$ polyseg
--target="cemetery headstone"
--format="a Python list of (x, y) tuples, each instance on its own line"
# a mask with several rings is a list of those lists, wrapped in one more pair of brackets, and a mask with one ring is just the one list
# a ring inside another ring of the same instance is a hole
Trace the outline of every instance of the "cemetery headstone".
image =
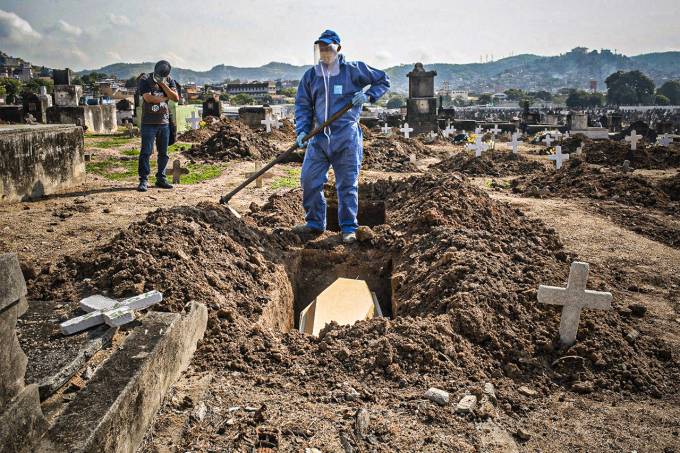
[(574, 344), (576, 340), (580, 315), (583, 308), (606, 310), (611, 308), (612, 293), (586, 290), (586, 286), (590, 264), (583, 262), (572, 262), (566, 288), (540, 285), (537, 296), (539, 303), (557, 305), (562, 305), (559, 331), (561, 343), (566, 346)]
[(402, 128), (400, 130), (404, 135), (404, 137), (408, 139), (410, 138), (410, 134), (414, 129), (409, 127), (408, 123), (406, 122)]
[(569, 154), (562, 154), (562, 147), (557, 145), (555, 154), (549, 155), (547, 159), (555, 161), (557, 170), (561, 169), (562, 163), (564, 161), (569, 160)]
[(512, 135), (512, 139), (511, 143), (512, 151), (513, 154), (517, 154), (517, 149), (519, 144), (523, 142), (520, 140), (518, 140), (518, 133), (516, 132), (515, 131)]
[(547, 147), (550, 147), (553, 141), (553, 140), (550, 134), (547, 134), (542, 141), (542, 142), (546, 144)]
[(638, 142), (642, 137), (641, 135), (637, 135), (635, 130), (632, 130), (630, 135), (626, 137), (625, 138), (626, 141), (630, 143), (630, 149), (634, 151), (635, 149), (636, 151), (637, 147)]

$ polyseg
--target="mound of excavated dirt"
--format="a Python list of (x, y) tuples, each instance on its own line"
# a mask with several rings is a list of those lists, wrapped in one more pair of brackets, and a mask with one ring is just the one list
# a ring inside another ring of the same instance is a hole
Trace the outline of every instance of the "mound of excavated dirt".
[(623, 165), (624, 160), (629, 160), (632, 168), (639, 169), (665, 169), (669, 168), (680, 167), (680, 145), (674, 144), (668, 147), (654, 146), (643, 147), (639, 145), (637, 150), (632, 151), (628, 143), (607, 140), (603, 141), (589, 141), (584, 148), (584, 152), (588, 163), (610, 166), (611, 167)]
[(292, 145), (296, 139), (295, 128), (292, 122), (286, 118), (281, 121), (281, 125), (278, 129), (272, 128), (270, 133), (265, 132), (265, 130), (261, 128), (257, 130), (266, 138), (288, 143), (288, 145)]
[(680, 171), (674, 176), (663, 179), (659, 184), (659, 188), (665, 192), (669, 197), (673, 201), (680, 201)]
[(460, 172), (470, 176), (491, 176), (500, 177), (527, 174), (545, 171), (547, 166), (543, 163), (535, 160), (531, 160), (522, 155), (509, 152), (495, 150), (491, 150), (482, 154), (480, 158), (475, 157), (473, 152), (467, 151), (458, 153), (432, 166), (431, 169), (445, 173)]
[(564, 164), (561, 170), (547, 173), (517, 178), (511, 182), (512, 191), (534, 197), (586, 197), (601, 200), (613, 200), (626, 205), (632, 205), (663, 208), (668, 207), (670, 200), (667, 194), (647, 179), (640, 176), (591, 167), (580, 159), (573, 159)]
[(213, 116), (208, 116), (203, 118), (204, 126), (195, 130), (191, 128), (178, 136), (178, 141), (193, 143), (202, 143), (211, 137), (219, 130), (221, 123), (221, 119)]
[(209, 127), (218, 129), (210, 138), (200, 144), (195, 145), (183, 153), (191, 159), (207, 161), (224, 161), (233, 159), (258, 160), (273, 158), (278, 152), (270, 141), (240, 121), (225, 119)]
[(406, 139), (400, 136), (395, 135), (390, 137), (380, 136), (376, 136), (372, 139), (364, 142), (364, 158), (362, 167), (367, 169), (384, 171), (399, 172), (414, 172), (418, 170), (415, 165), (411, 163), (410, 156), (415, 155), (417, 159), (433, 156), (437, 154), (416, 139)]

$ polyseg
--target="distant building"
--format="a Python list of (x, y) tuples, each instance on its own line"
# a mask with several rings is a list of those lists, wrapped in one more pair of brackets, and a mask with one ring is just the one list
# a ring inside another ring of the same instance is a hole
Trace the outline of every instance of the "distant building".
[(257, 99), (267, 96), (272, 96), (276, 94), (276, 83), (272, 81), (265, 82), (239, 83), (231, 83), (227, 84), (227, 94), (232, 95), (243, 94), (247, 94)]

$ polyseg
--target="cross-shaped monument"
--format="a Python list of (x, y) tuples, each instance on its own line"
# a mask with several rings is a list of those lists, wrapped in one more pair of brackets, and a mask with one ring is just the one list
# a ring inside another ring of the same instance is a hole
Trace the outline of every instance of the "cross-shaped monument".
[(135, 316), (134, 311), (145, 309), (161, 301), (163, 294), (153, 289), (152, 291), (120, 301), (106, 297), (102, 295), (94, 295), (81, 300), (79, 306), (87, 314), (70, 319), (60, 324), (60, 329), (64, 335), (70, 335), (100, 324), (105, 323), (110, 326), (120, 326), (134, 320)]
[(410, 137), (410, 131), (411, 133), (414, 129), (409, 127), (408, 123), (406, 122), (403, 127), (399, 129), (404, 135), (405, 138), (409, 139)]
[(469, 145), (471, 144), (466, 145), (467, 149), (471, 149), (475, 151), (475, 157), (481, 157), (482, 152), (487, 150), (489, 145), (483, 144), (481, 135), (477, 135), (474, 145)]
[(483, 130), (481, 126), (477, 126), (479, 127), (476, 127), (474, 133), (477, 135), (479, 135), (483, 133)]
[(561, 343), (566, 346), (574, 344), (576, 340), (579, 321), (582, 309), (586, 308), (606, 310), (611, 308), (612, 293), (586, 290), (589, 267), (588, 263), (574, 261), (571, 265), (567, 288), (539, 285), (537, 297), (539, 303), (563, 306), (559, 330)]
[(520, 143), (522, 143), (522, 141), (517, 139), (519, 134), (516, 132), (515, 131), (512, 135), (512, 140), (510, 143), (512, 148), (512, 152), (513, 154), (517, 154), (517, 148)]
[(276, 124), (277, 120), (270, 117), (266, 117), (265, 119), (260, 121), (261, 124), (265, 125), (266, 131), (268, 133), (272, 132), (271, 131), (271, 127), (275, 122)]
[(501, 132), (501, 129), (499, 129), (497, 124), (494, 124), (494, 128), (489, 131), (492, 132), (495, 138), (498, 133)]
[(195, 130), (199, 129), (199, 124), (201, 120), (200, 118), (196, 116), (196, 112), (195, 110), (191, 112), (191, 117), (186, 119), (187, 123), (190, 125), (193, 130)]
[(381, 132), (386, 135), (389, 135), (391, 131), (391, 127), (388, 126), (385, 122), (381, 129)]
[(666, 133), (667, 134), (663, 134), (659, 139), (659, 142), (660, 146), (667, 147), (673, 142), (673, 139)]
[(550, 134), (547, 134), (542, 141), (543, 142), (545, 143), (547, 147), (550, 147), (553, 141), (553, 140)]
[(632, 130), (630, 136), (625, 137), (625, 141), (630, 142), (630, 149), (634, 151), (635, 150), (637, 149), (637, 145), (638, 141), (643, 137), (641, 135), (637, 135), (635, 130)]
[(562, 154), (562, 147), (557, 145), (556, 149), (556, 153), (548, 156), (548, 160), (552, 160), (555, 161), (556, 165), (556, 169), (558, 170), (562, 167), (562, 162), (566, 160), (569, 160), (569, 154)]

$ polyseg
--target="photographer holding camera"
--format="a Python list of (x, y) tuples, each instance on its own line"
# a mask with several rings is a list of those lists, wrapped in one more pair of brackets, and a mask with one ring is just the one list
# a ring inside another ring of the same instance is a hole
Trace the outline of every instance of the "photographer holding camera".
[(143, 101), (141, 128), (141, 151), (138, 164), (139, 184), (137, 191), (144, 192), (148, 190), (148, 179), (150, 172), (150, 159), (155, 141), (158, 154), (156, 179), (155, 186), (159, 188), (170, 189), (174, 187), (166, 181), (166, 168), (168, 160), (168, 146), (170, 135), (170, 115), (168, 101), (178, 102), (179, 98), (175, 81), (169, 77), (171, 66), (167, 61), (162, 60), (155, 64), (154, 72), (144, 77), (140, 78), (138, 88)]

